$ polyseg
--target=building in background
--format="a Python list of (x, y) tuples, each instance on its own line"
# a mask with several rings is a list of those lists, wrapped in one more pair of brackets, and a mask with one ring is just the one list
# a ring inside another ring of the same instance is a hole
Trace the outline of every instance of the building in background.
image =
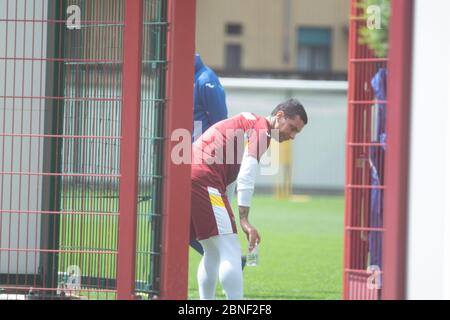
[(245, 0), (197, 0), (196, 49), (212, 67), (222, 76), (285, 78), (334, 80), (345, 80), (347, 67), (348, 20), (349, 2), (344, 0)]

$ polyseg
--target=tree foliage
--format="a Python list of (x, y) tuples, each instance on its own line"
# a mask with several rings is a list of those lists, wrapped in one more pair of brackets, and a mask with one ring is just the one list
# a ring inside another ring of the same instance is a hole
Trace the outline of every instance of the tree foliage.
[(359, 29), (359, 43), (367, 45), (373, 52), (376, 57), (386, 57), (388, 52), (389, 43), (388, 39), (391, 2), (390, 0), (362, 0), (356, 5), (364, 11), (360, 17), (366, 21), (363, 27)]

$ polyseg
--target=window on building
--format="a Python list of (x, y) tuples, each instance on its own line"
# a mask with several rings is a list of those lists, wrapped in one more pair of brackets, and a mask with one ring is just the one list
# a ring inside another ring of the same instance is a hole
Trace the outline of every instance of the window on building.
[(241, 35), (242, 33), (242, 25), (239, 23), (230, 23), (226, 24), (226, 34), (229, 35)]
[(317, 73), (324, 72), (329, 72), (331, 68), (331, 30), (327, 28), (299, 28), (297, 34), (297, 67), (300, 71)]
[(231, 70), (239, 70), (241, 67), (241, 52), (242, 54), (241, 45), (239, 44), (227, 44), (226, 47), (225, 57), (226, 57), (225, 65), (226, 69)]

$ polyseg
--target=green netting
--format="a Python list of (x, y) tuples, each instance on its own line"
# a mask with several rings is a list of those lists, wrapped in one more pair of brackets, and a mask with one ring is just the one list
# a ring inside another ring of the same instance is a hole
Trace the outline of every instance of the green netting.
[(142, 204), (138, 208), (137, 243), (136, 268), (137, 292), (155, 295), (159, 294), (161, 237), (162, 193), (162, 186), (164, 129), (166, 50), (167, 16), (166, 0), (144, 0), (142, 75), (140, 143), (139, 179), (141, 182), (139, 188), (139, 194)]

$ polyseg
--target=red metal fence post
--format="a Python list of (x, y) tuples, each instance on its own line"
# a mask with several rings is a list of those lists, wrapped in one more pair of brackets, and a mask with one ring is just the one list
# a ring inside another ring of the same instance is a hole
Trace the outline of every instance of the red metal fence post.
[(117, 299), (134, 299), (135, 268), (137, 204), (138, 192), (138, 168), (139, 150), (141, 83), (141, 69), (143, 14), (143, 0), (125, 0), (125, 22), (123, 38), (123, 87), (121, 126), (120, 171), (119, 202), (118, 256), (117, 277)]
[(385, 224), (386, 231), (383, 241), (383, 260), (384, 268), (382, 299), (405, 299), (406, 260), (407, 204), (408, 175), (409, 165), (409, 136), (411, 81), (412, 43), (412, 32), (413, 0), (396, 0), (391, 2), (391, 13), (389, 61), (388, 67), (389, 71), (388, 80), (387, 136), (386, 167)]
[[(354, 18), (357, 14), (355, 4), (355, 0), (350, 0), (350, 15), (349, 19), (350, 23), (349, 30), (349, 44), (348, 81), (348, 101), (353, 100), (355, 95), (355, 89), (353, 85), (355, 77), (355, 69), (354, 64), (350, 62), (350, 59), (355, 58), (356, 54), (356, 41), (355, 43), (357, 27), (353, 25), (357, 23)], [(348, 102), (348, 107), (346, 139), (346, 169), (345, 182), (346, 186), (352, 183), (352, 161), (353, 159), (352, 148), (348, 146), (349, 142), (353, 141), (353, 105)], [(344, 229), (344, 263), (343, 286), (343, 299), (349, 299), (348, 274), (345, 269), (350, 268), (350, 234)], [(351, 225), (352, 199), (352, 189), (345, 187), (345, 227), (350, 226)]]
[(167, 57), (168, 63), (166, 93), (167, 98), (165, 132), (166, 137), (165, 146), (165, 158), (164, 179), (163, 222), (161, 269), (161, 299), (187, 299), (188, 262), (188, 242), (189, 238), (191, 189), (190, 170), (190, 164), (175, 165), (171, 159), (172, 147), (178, 143), (170, 140), (172, 132), (177, 129), (184, 128), (191, 131), (192, 127), (195, 38), (195, 0), (169, 0), (168, 15), (169, 30), (167, 41)]
[(362, 0), (351, 0), (349, 34), (348, 97), (348, 115), (346, 155), (345, 217), (343, 299), (379, 299), (381, 295), (382, 255), (383, 218), (384, 180), (384, 149), (386, 145), (382, 137), (385, 132), (389, 137), (389, 132), (384, 130), (384, 111), (386, 107), (386, 99), (377, 96), (378, 88), (383, 80), (388, 60), (383, 53), (374, 51), (369, 44), (365, 44), (360, 41), (360, 31), (368, 25)]

